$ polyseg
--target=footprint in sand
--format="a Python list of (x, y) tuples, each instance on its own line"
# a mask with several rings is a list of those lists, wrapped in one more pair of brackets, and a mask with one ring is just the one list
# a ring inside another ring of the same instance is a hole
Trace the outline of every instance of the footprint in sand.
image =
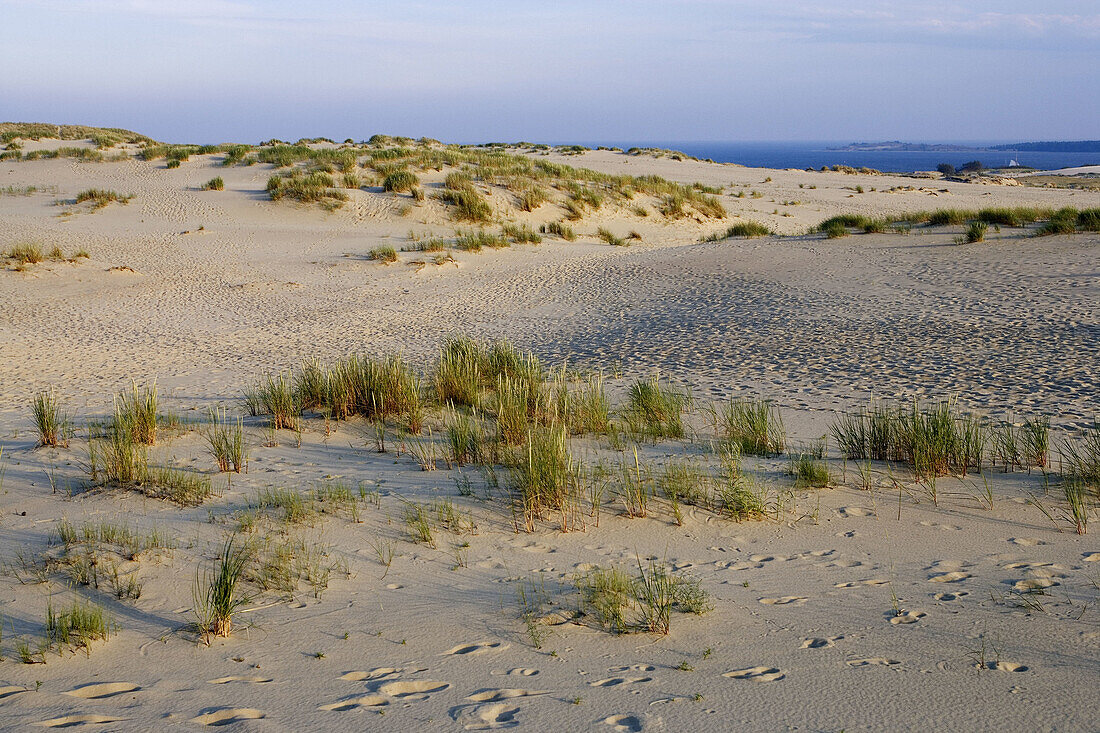
[(1083, 562), (1100, 562), (1100, 552), (1090, 552), (1083, 554)]
[(518, 707), (510, 707), (503, 703), (490, 703), (476, 706), (466, 706), (453, 712), (452, 716), (455, 721), (463, 725), (465, 730), (492, 730), (516, 727), (520, 724), (516, 717), (520, 710)]
[(938, 601), (945, 601), (949, 602), (958, 600), (971, 594), (968, 591), (960, 590), (958, 591), (937, 593), (932, 597)]
[(550, 553), (557, 551), (553, 548), (545, 544), (534, 542), (529, 542), (518, 546), (520, 549), (528, 552), (537, 553)]
[(613, 677), (599, 680), (589, 683), (590, 686), (603, 688), (610, 687), (614, 687), (623, 685), (640, 684), (652, 681), (653, 677)]
[(841, 507), (836, 510), (836, 514), (841, 518), (856, 517), (865, 517), (873, 515), (873, 511), (863, 507), (852, 506), (848, 507)]
[(860, 658), (847, 660), (846, 664), (851, 667), (855, 668), (859, 668), (875, 666), (882, 666), (891, 667), (900, 665), (900, 661), (883, 657), (874, 657), (872, 658)]
[(636, 715), (613, 715), (605, 718), (600, 721), (605, 724), (611, 726), (616, 733), (640, 733), (643, 729), (643, 723)]
[(923, 612), (917, 611), (903, 611), (898, 613), (890, 612), (888, 613), (890, 623), (894, 625), (914, 624), (927, 615)]
[(141, 687), (132, 683), (120, 682), (98, 683), (88, 684), (63, 693), (64, 694), (88, 700), (99, 700), (109, 698), (126, 693), (139, 691)]
[(690, 701), (693, 699), (685, 696), (684, 696), (672, 696), (674, 697), (660, 698), (655, 700), (650, 703), (650, 706), (661, 705)]
[(495, 558), (488, 558), (474, 564), (476, 567), (484, 569), (504, 569), (508, 566), (502, 561)]
[(722, 676), (733, 679), (749, 680), (762, 683), (781, 680), (785, 678), (785, 674), (777, 668), (762, 666), (758, 666), (740, 670), (736, 670), (725, 673)]
[(960, 571), (952, 571), (931, 576), (928, 580), (935, 583), (953, 583), (961, 581), (971, 577), (971, 574)]
[(21, 686), (0, 686), (0, 700), (17, 694), (23, 692), (27, 692), (29, 689)]
[(1013, 584), (1013, 588), (1020, 592), (1031, 592), (1046, 589), (1061, 584), (1051, 578), (1037, 577), (1027, 578), (1018, 581)]
[(433, 680), (416, 680), (414, 681), (396, 681), (383, 683), (377, 690), (380, 694), (395, 698), (410, 698), (425, 699), (429, 694), (447, 689), (451, 686), (450, 683)]
[(931, 521), (920, 521), (918, 525), (926, 527), (935, 528), (951, 531), (961, 530), (960, 526), (944, 524)]
[(425, 671), (427, 668), (415, 667), (399, 668), (381, 667), (368, 671), (352, 671), (342, 675), (339, 679), (347, 681), (369, 681), (387, 679), (391, 679), (401, 673), (410, 674), (414, 674)]
[(367, 695), (365, 696), (356, 696), (325, 705), (319, 706), (318, 710), (331, 711), (339, 711), (341, 712), (362, 709), (376, 709), (390, 705), (390, 700), (384, 696), (380, 695)]
[(633, 665), (611, 668), (607, 671), (614, 673), (633, 671), (646, 673), (655, 671), (657, 667), (643, 664), (636, 664)]
[(975, 668), (995, 671), (1010, 672), (1025, 672), (1029, 670), (1029, 667), (1025, 665), (1002, 661), (991, 661), (975, 665)]
[(493, 670), (490, 674), (494, 676), (500, 676), (504, 675), (511, 676), (522, 676), (527, 677), (534, 676), (539, 674), (539, 670), (531, 668), (514, 668), (509, 670)]
[(484, 641), (470, 644), (460, 645), (453, 648), (441, 654), (441, 656), (458, 655), (473, 656), (495, 651), (502, 651), (510, 646), (500, 641)]
[(833, 568), (848, 569), (856, 567), (860, 567), (864, 564), (860, 561), (852, 560), (837, 560), (831, 562), (818, 564), (817, 567), (828, 568)]
[(767, 605), (788, 605), (801, 606), (809, 599), (805, 597), (793, 596), (785, 596), (787, 597), (769, 598), (760, 598), (759, 603)]
[(1049, 562), (1035, 562), (1023, 561), (1021, 562), (1016, 562), (1008, 563), (1003, 566), (1007, 569), (1023, 569), (1030, 570), (1047, 568), (1058, 569), (1061, 567)]
[(1038, 538), (1026, 537), (1020, 537), (1018, 538), (1010, 538), (1006, 541), (1021, 546), (1038, 546), (1047, 544), (1046, 542)]
[(251, 708), (222, 708), (215, 709), (191, 719), (192, 722), (208, 726), (224, 726), (248, 720), (262, 719), (266, 717), (262, 711)]
[(836, 641), (843, 639), (843, 635), (821, 638), (809, 638), (804, 640), (800, 647), (803, 649), (812, 649), (829, 648), (834, 646)]
[(256, 676), (227, 676), (215, 679), (208, 680), (208, 684), (215, 684), (219, 685), (237, 682), (246, 683), (264, 684), (273, 681), (269, 678)]
[(475, 702), (497, 702), (516, 698), (549, 694), (549, 691), (542, 691), (513, 688), (505, 688), (503, 689), (486, 689), (468, 696), (466, 699)]
[(87, 715), (70, 715), (32, 723), (36, 726), (51, 728), (66, 728), (77, 727), (87, 725), (101, 725), (118, 722), (122, 722), (124, 719), (111, 717), (100, 715), (89, 714)]

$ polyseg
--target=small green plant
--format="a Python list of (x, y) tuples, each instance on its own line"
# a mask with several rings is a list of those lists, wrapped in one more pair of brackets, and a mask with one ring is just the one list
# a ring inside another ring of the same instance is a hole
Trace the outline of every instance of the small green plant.
[(47, 390), (36, 394), (32, 404), (32, 413), (38, 433), (38, 445), (52, 447), (67, 446), (70, 429), (69, 418), (62, 412), (58, 398), (52, 390)]
[(112, 190), (94, 189), (88, 189), (78, 193), (75, 200), (77, 204), (89, 201), (93, 203), (93, 211), (102, 208), (113, 202), (117, 202), (122, 204), (126, 204), (135, 197), (132, 195), (124, 195)]
[(408, 192), (419, 185), (419, 178), (413, 173), (405, 169), (400, 169), (389, 173), (383, 180), (383, 190), (393, 192)]
[(368, 254), (368, 259), (381, 262), (384, 264), (389, 264), (398, 261), (398, 254), (392, 245), (381, 245), (371, 249)]
[(410, 536), (414, 542), (432, 547), (435, 545), (427, 507), (412, 503), (407, 503), (405, 507), (405, 523)]
[(229, 537), (213, 567), (197, 575), (193, 589), (194, 613), (200, 634), (208, 644), (212, 638), (227, 637), (232, 633), (233, 618), (251, 598), (239, 591), (238, 587), (253, 553), (248, 545), (238, 546), (234, 537)]
[(779, 409), (769, 401), (757, 399), (734, 399), (711, 409), (720, 439), (727, 444), (735, 446), (740, 453), (752, 455), (773, 455), (782, 453), (786, 447), (786, 433)]
[(763, 224), (756, 222), (748, 221), (735, 224), (724, 231), (707, 236), (700, 241), (707, 242), (715, 242), (733, 238), (751, 238), (774, 235), (775, 233), (771, 228)]
[(23, 243), (14, 246), (8, 251), (8, 256), (16, 261), (20, 266), (24, 266), (28, 264), (37, 264), (43, 261), (44, 257), (41, 247), (37, 244), (31, 243)]
[(229, 418), (224, 409), (212, 410), (209, 416), (210, 423), (205, 435), (209, 450), (218, 466), (219, 471), (241, 473), (247, 466), (247, 449), (244, 438), (242, 418)]
[(818, 442), (802, 448), (799, 452), (789, 454), (788, 473), (794, 477), (798, 488), (819, 488), (826, 487), (831, 479), (827, 464), (824, 459), (824, 453), (825, 447), (823, 442)]
[(616, 235), (609, 230), (603, 227), (597, 228), (597, 236), (608, 244), (614, 246), (626, 246), (627, 244), (625, 239)]
[(502, 235), (509, 238), (516, 244), (526, 243), (539, 244), (543, 238), (526, 224), (521, 225), (505, 224), (502, 227)]
[(664, 437), (680, 438), (684, 436), (683, 413), (690, 403), (689, 395), (674, 388), (667, 382), (663, 382), (656, 376), (649, 381), (636, 381), (629, 389), (627, 406), (625, 415), (632, 429), (655, 438)]
[(114, 429), (125, 433), (130, 441), (153, 446), (156, 442), (158, 419), (157, 413), (158, 395), (155, 380), (152, 385), (140, 388), (133, 381), (130, 390), (119, 393), (115, 398)]
[(47, 605), (46, 626), (46, 647), (51, 648), (56, 645), (60, 652), (67, 648), (83, 649), (90, 654), (90, 645), (95, 640), (108, 640), (113, 630), (113, 624), (103, 609), (96, 605), (77, 602), (62, 610), (55, 610), (51, 600)]
[(220, 191), (224, 190), (224, 181), (222, 177), (219, 176), (211, 179), (202, 185), (201, 189), (209, 191)]

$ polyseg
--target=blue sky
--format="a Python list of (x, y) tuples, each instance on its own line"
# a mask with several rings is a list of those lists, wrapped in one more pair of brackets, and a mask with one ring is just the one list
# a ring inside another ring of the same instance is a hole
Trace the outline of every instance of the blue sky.
[(434, 137), (450, 141), (529, 140), (954, 140), (1100, 139), (1100, 3), (1095, 0), (674, 0), (501, 2), (237, 0), (0, 0), (5, 29), (0, 47), (0, 120), (65, 122), (126, 127), (171, 141), (218, 142), (318, 136), (364, 138), (376, 132)]

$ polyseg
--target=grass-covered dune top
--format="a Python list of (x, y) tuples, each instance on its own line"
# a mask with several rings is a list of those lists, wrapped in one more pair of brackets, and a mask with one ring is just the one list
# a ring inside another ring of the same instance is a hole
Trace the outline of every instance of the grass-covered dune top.
[(448, 173), (433, 197), (453, 207), (453, 219), (468, 221), (489, 221), (494, 214), (483, 199), (486, 193), (500, 193), (510, 197), (515, 208), (528, 213), (549, 202), (563, 208), (567, 219), (577, 221), (590, 212), (622, 206), (642, 196), (653, 198), (653, 206), (670, 221), (693, 215), (705, 218), (725, 219), (727, 212), (710, 188), (697, 184), (677, 183), (655, 175), (637, 176), (614, 174), (537, 159), (523, 153), (538, 152), (538, 146), (516, 147), (445, 145), (433, 140), (374, 136), (368, 143), (323, 144), (301, 142), (290, 144), (275, 141), (259, 146), (148, 146), (142, 156), (147, 159), (163, 156), (183, 160), (190, 154), (224, 152), (224, 166), (266, 164), (285, 170), (284, 176), (291, 179), (318, 174), (358, 175), (361, 170), (369, 171), (365, 181), (380, 184), (384, 191), (409, 194), (416, 202), (424, 199), (420, 177), (427, 172)]
[(79, 125), (59, 125), (46, 123), (0, 122), (0, 143), (7, 143), (16, 138), (35, 140), (45, 139), (78, 140), (91, 139), (101, 147), (107, 147), (120, 143), (149, 143), (154, 142), (151, 138), (136, 132), (119, 128), (109, 128)]

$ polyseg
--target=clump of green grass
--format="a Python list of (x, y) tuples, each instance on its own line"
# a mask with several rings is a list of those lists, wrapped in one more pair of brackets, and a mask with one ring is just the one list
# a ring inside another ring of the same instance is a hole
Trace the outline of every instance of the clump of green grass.
[[(955, 472), (965, 475), (969, 469), (981, 470), (990, 435), (988, 427), (980, 417), (960, 411), (956, 400), (945, 400), (926, 405), (915, 401), (910, 406), (891, 408), (878, 404), (858, 414), (843, 416), (834, 423), (831, 431), (842, 453), (849, 459), (895, 460), (908, 463), (920, 479), (933, 479), (937, 476)], [(1001, 436), (1011, 435), (1015, 440), (1015, 432), (1006, 433), (1002, 430)]]
[(45, 628), (47, 649), (56, 645), (61, 652), (66, 648), (83, 649), (89, 653), (92, 641), (108, 639), (115, 628), (109, 617), (103, 609), (95, 604), (75, 602), (70, 606), (62, 610), (55, 610), (51, 600), (47, 607)]
[(120, 392), (115, 398), (114, 429), (124, 432), (132, 442), (155, 446), (157, 434), (158, 416), (157, 412), (158, 396), (155, 380), (152, 385), (139, 388), (134, 381), (129, 391)]
[(147, 495), (165, 499), (181, 506), (199, 506), (214, 493), (209, 477), (189, 471), (169, 467), (149, 466), (145, 472), (143, 480), (142, 492)]
[(544, 188), (537, 186), (531, 186), (519, 192), (518, 197), (518, 205), (521, 210), (530, 212), (535, 210), (548, 200), (548, 195)]
[(263, 488), (258, 494), (254, 502), (255, 508), (259, 510), (276, 509), (282, 513), (281, 520), (287, 524), (301, 524), (315, 515), (316, 511), (312, 502), (308, 501), (308, 497), (292, 489), (273, 487)]
[(135, 197), (132, 195), (124, 195), (112, 190), (96, 189), (93, 188), (82, 191), (77, 194), (75, 201), (77, 204), (89, 201), (93, 202), (93, 211), (102, 208), (113, 202), (117, 202), (122, 204), (126, 204)]
[(542, 237), (527, 225), (504, 224), (502, 227), (502, 233), (505, 237), (509, 237), (515, 243), (530, 243), (537, 244), (542, 241)]
[(227, 637), (232, 633), (233, 619), (242, 607), (250, 601), (249, 596), (240, 592), (238, 588), (253, 554), (249, 545), (238, 546), (234, 537), (229, 537), (213, 567), (196, 575), (193, 591), (194, 606), (193, 611), (200, 634), (208, 644), (212, 638)]
[(646, 567), (639, 559), (637, 575), (632, 575), (619, 568), (594, 568), (575, 580), (581, 596), (581, 612), (594, 618), (599, 625), (616, 633), (648, 632), (668, 635), (671, 627), (671, 615), (673, 611), (703, 615), (714, 608), (709, 596), (695, 578), (675, 575), (665, 564), (650, 562)]
[(383, 180), (383, 190), (393, 192), (409, 192), (419, 185), (419, 180), (417, 176), (409, 170), (403, 169), (398, 169), (387, 174)]
[(368, 254), (368, 259), (381, 262), (385, 264), (396, 262), (398, 259), (398, 254), (392, 245), (381, 245), (371, 249)]
[(347, 193), (335, 189), (335, 182), (331, 175), (322, 171), (306, 172), (298, 169), (290, 172), (270, 176), (265, 189), (273, 201), (289, 198), (304, 203), (317, 203), (325, 209), (331, 211), (343, 205), (348, 199)]
[(823, 442), (815, 442), (795, 453), (790, 453), (788, 457), (788, 474), (794, 477), (797, 488), (822, 488), (828, 486), (831, 478), (824, 454), (825, 447)]
[(439, 199), (454, 206), (452, 215), (455, 220), (479, 223), (489, 222), (493, 215), (492, 207), (478, 191), (472, 187), (457, 189), (447, 188), (440, 192)]
[(619, 237), (609, 230), (603, 227), (599, 227), (597, 230), (597, 236), (608, 244), (614, 246), (626, 246), (627, 244), (626, 240), (620, 237)]
[(35, 395), (32, 405), (32, 414), (38, 433), (38, 446), (61, 447), (67, 446), (69, 434), (71, 429), (68, 416), (62, 411), (59, 399), (52, 390), (46, 390)]
[(524, 449), (506, 459), (510, 486), (513, 496), (513, 509), (517, 530), (522, 528), (529, 532), (534, 530), (537, 521), (552, 517), (556, 518), (561, 531), (569, 531), (578, 527), (580, 519), (581, 485), (581, 468), (569, 450), (564, 429), (552, 427), (532, 429)]
[(476, 413), (472, 414), (461, 413), (452, 409), (446, 426), (446, 440), (450, 455), (450, 460), (455, 464), (460, 466), (480, 461), (486, 451), (484, 432)]
[(718, 513), (739, 521), (763, 518), (768, 512), (768, 502), (765, 490), (754, 486), (753, 481), (742, 472), (742, 455), (735, 445), (727, 445), (721, 456), (721, 470), (712, 501), (713, 509)]
[(1077, 228), (1079, 212), (1075, 209), (1067, 207), (1059, 210), (1053, 213), (1048, 221), (1040, 227), (1036, 233), (1037, 236), (1072, 234), (1076, 232)]
[(968, 243), (975, 243), (984, 241), (989, 224), (984, 221), (977, 221), (970, 224), (966, 233), (966, 239)]
[(708, 242), (714, 242), (737, 237), (750, 238), (775, 235), (775, 233), (771, 228), (763, 224), (751, 222), (741, 222), (729, 227), (725, 231), (712, 234), (702, 239), (701, 241)]
[(209, 424), (205, 436), (209, 451), (221, 472), (226, 473), (230, 471), (239, 473), (246, 468), (248, 450), (245, 443), (243, 431), (243, 422), (241, 418), (232, 419), (228, 418), (224, 409), (218, 410), (212, 409), (209, 416)]
[(482, 346), (468, 337), (452, 337), (444, 342), (437, 360), (433, 381), (440, 404), (451, 404), (479, 407), (482, 381), (481, 366), (484, 359)]
[(1062, 458), (1062, 471), (1068, 477), (1088, 485), (1095, 489), (1100, 488), (1100, 420), (1094, 420), (1093, 424), (1086, 430), (1083, 437), (1077, 441), (1066, 439), (1061, 442), (1059, 451)]
[(456, 229), (455, 236), (455, 248), (462, 251), (478, 252), (483, 248), (499, 249), (510, 246), (508, 241), (503, 237), (488, 232), (483, 229), (465, 231)]
[(38, 244), (32, 243), (22, 243), (12, 247), (8, 252), (8, 256), (16, 261), (20, 265), (35, 264), (42, 263), (44, 256), (41, 248)]
[(89, 472), (93, 482), (112, 483), (125, 488), (137, 487), (146, 478), (148, 471), (148, 455), (146, 446), (133, 440), (130, 434), (112, 425), (108, 427), (106, 435), (90, 439), (88, 448), (89, 456)]
[(216, 191), (220, 191), (224, 190), (224, 182), (223, 177), (217, 176), (204, 183), (201, 188), (203, 190)]
[(838, 221), (834, 221), (824, 226), (822, 230), (829, 239), (833, 239), (846, 237), (850, 235), (850, 231), (846, 225)]
[(684, 436), (683, 413), (690, 403), (690, 396), (655, 376), (649, 381), (638, 381), (631, 385), (628, 394), (628, 402), (624, 414), (632, 431), (641, 433), (654, 438), (666, 437), (679, 438)]
[(712, 408), (712, 414), (721, 440), (728, 445), (735, 446), (739, 452), (752, 455), (775, 455), (783, 452), (786, 447), (786, 434), (779, 408), (769, 401), (757, 399), (734, 399)]
[(284, 374), (267, 377), (245, 398), (258, 410), (258, 414), (266, 414), (271, 416), (271, 427), (276, 430), (283, 429), (293, 429), (297, 427), (302, 408), (290, 379)]
[(561, 222), (551, 222), (539, 228), (544, 233), (559, 236), (566, 241), (575, 241), (577, 237), (573, 228)]
[(567, 382), (564, 368), (555, 375), (554, 393), (554, 402), (555, 418), (564, 425), (570, 434), (606, 434), (611, 426), (610, 411), (610, 402), (605, 389), (603, 377), (599, 375), (590, 375), (576, 388), (571, 387)]

